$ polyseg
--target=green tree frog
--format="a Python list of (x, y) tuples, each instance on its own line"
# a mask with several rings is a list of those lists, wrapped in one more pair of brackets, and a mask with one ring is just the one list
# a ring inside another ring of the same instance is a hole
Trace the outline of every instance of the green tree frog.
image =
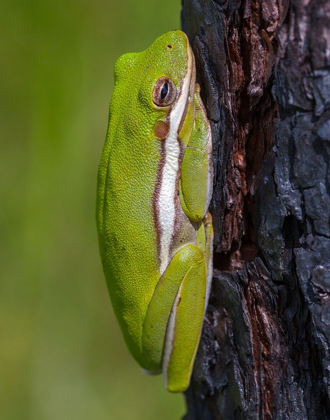
[(211, 196), (213, 179), (211, 130), (199, 92), (199, 87), (195, 82), (196, 77), (194, 56), (186, 35), (180, 31), (174, 31), (161, 36), (147, 49), (140, 53), (128, 53), (118, 59), (114, 69), (115, 86), (110, 105), (108, 131), (100, 162), (98, 178), (97, 219), (100, 251), (105, 275), (113, 307), (129, 350), (143, 369), (152, 374), (163, 372), (165, 385), (170, 392), (182, 392), (188, 387), (201, 332), (204, 315), (208, 299), (212, 274), (212, 250), (213, 232), (211, 216), (207, 211)]

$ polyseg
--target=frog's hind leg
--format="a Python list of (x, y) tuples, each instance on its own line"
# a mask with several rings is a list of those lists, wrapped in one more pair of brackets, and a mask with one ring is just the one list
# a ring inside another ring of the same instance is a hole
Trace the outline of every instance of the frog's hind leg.
[(176, 392), (183, 392), (189, 385), (190, 379), (202, 329), (205, 309), (206, 289), (206, 272), (205, 261), (198, 265), (192, 266), (188, 271), (180, 286), (179, 290), (172, 308), (167, 328), (163, 360), (163, 370), (165, 385), (169, 391)]
[(162, 367), (166, 387), (173, 392), (182, 392), (188, 387), (195, 357), (200, 338), (204, 315), (206, 291), (206, 267), (204, 253), (196, 245), (187, 245), (176, 253), (165, 271), (158, 284), (148, 309), (143, 330), (143, 350), (148, 370), (155, 371)]

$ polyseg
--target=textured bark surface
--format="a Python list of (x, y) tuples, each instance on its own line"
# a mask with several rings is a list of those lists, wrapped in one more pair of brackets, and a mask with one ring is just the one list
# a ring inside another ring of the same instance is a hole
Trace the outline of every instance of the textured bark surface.
[(185, 420), (278, 419), (330, 419), (330, 166), (330, 0), (183, 0), (182, 23), (194, 49), (202, 95), (212, 126), (214, 142), (215, 187), (211, 209), (215, 231), (215, 252), (213, 288), (191, 384), (186, 393), (187, 409)]

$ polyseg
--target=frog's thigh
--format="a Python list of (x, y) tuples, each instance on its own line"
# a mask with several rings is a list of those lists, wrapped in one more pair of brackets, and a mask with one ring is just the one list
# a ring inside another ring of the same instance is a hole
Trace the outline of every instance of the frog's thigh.
[[(145, 361), (145, 368), (151, 371), (160, 370), (163, 363), (163, 372), (168, 378), (168, 389), (174, 391), (181, 391), (188, 385), (195, 354), (198, 344), (203, 320), (206, 285), (205, 262), (203, 252), (197, 247), (193, 245), (187, 245), (176, 253), (165, 271), (158, 284), (148, 308), (143, 330), (143, 350)], [(175, 360), (182, 365), (178, 367), (174, 366)], [(171, 341), (164, 348), (165, 339)], [(188, 322), (187, 328), (182, 328), (184, 322)]]
[(194, 100), (196, 109), (195, 118), (195, 124), (189, 141), (184, 153), (181, 169), (181, 177), (179, 187), (179, 193), (181, 205), (186, 215), (193, 221), (201, 221), (207, 209), (211, 196), (212, 171), (211, 158), (212, 148), (210, 127), (198, 92), (196, 90)]

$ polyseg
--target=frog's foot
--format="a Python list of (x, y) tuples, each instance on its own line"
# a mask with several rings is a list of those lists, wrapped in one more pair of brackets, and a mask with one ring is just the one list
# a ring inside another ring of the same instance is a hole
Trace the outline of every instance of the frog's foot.
[(146, 367), (151, 370), (157, 370), (162, 367), (166, 387), (173, 392), (182, 392), (188, 387), (196, 353), (198, 347), (204, 316), (206, 290), (206, 273), (207, 269), (204, 254), (200, 248), (194, 245), (187, 245), (176, 253), (159, 281), (153, 296), (149, 305), (143, 329), (143, 351), (146, 362)]
[(206, 289), (205, 310), (208, 304), (211, 289), (213, 273), (213, 231), (212, 218), (211, 213), (207, 212), (203, 219), (203, 223), (205, 235), (205, 245), (204, 250), (205, 260), (207, 263), (207, 271), (206, 275), (207, 281)]
[(207, 212), (202, 221), (198, 229), (197, 234), (197, 246), (201, 249), (204, 254), (207, 265), (206, 275), (207, 281), (206, 291), (205, 310), (208, 303), (211, 288), (213, 269), (213, 231), (212, 218), (211, 213)]

